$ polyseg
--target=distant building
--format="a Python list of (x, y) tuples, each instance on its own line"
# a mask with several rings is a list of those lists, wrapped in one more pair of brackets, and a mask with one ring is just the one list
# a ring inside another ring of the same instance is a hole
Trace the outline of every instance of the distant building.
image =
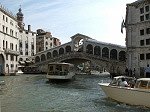
[(148, 66), (150, 63), (150, 1), (148, 0), (138, 0), (130, 4), (127, 4), (126, 11), (126, 19), (125, 23), (126, 29), (126, 37), (127, 55), (127, 65), (128, 69), (134, 70), (136, 76), (140, 76), (143, 77), (144, 75), (144, 68)]
[(46, 51), (45, 50), (53, 48), (57, 46), (61, 45), (60, 40), (58, 38), (52, 37), (51, 32), (47, 32), (41, 29), (39, 29), (37, 30), (36, 41), (36, 51), (37, 53), (42, 51)]
[(36, 32), (31, 31), (31, 25), (28, 25), (28, 29), (27, 30), (24, 28), (25, 24), (24, 25), (23, 18), (24, 18), (23, 14), (21, 10), (21, 9), (20, 7), (18, 14), (17, 12), (18, 27), (19, 25), (18, 31), (19, 29), (19, 36), (18, 34), (19, 40), (19, 53), (20, 51), (19, 60), (19, 64), (20, 66), (25, 65), (25, 66), (33, 63), (34, 61), (34, 56), (36, 53)]

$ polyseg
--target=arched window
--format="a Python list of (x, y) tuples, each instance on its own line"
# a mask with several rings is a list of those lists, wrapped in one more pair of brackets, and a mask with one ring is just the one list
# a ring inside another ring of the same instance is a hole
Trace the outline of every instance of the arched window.
[(86, 48), (86, 53), (91, 54), (93, 54), (93, 46), (90, 44), (88, 44)]
[(41, 57), (41, 61), (45, 61), (46, 59), (46, 58), (45, 54), (42, 54)]
[(65, 49), (61, 48), (59, 50), (59, 55), (64, 54), (64, 50)]
[(53, 53), (53, 57), (57, 57), (58, 55), (58, 54), (57, 50), (54, 50)]
[(50, 59), (51, 57), (51, 52), (48, 52), (47, 55), (47, 59)]
[(101, 51), (100, 46), (95, 46), (94, 49), (94, 55), (96, 55), (100, 56), (101, 55)]
[(102, 50), (102, 57), (105, 58), (109, 58), (109, 49), (106, 47), (105, 46)]
[(65, 51), (66, 49), (66, 53), (71, 52), (71, 46), (66, 46)]
[(36, 63), (40, 62), (40, 58), (41, 57), (37, 56), (35, 58), (35, 63)]
[(117, 60), (117, 50), (116, 49), (112, 49), (110, 52), (110, 59)]

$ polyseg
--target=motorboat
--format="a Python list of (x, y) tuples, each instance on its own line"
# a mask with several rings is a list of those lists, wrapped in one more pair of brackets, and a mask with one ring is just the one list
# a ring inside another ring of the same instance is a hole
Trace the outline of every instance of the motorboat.
[(18, 70), (18, 72), (16, 72), (16, 75), (23, 74), (41, 74), (42, 73), (37, 66), (22, 66), (24, 67), (19, 67)]
[(48, 65), (48, 69), (46, 77), (50, 80), (53, 79), (72, 79), (75, 74), (74, 65), (69, 63), (49, 63)]
[(100, 72), (96, 70), (92, 70), (90, 71), (91, 75), (106, 76), (110, 76), (110, 73), (106, 71)]
[[(107, 96), (108, 97), (119, 102), (120, 102), (131, 105), (136, 105), (141, 106), (150, 107), (150, 78), (142, 78), (136, 79), (136, 80), (135, 82), (135, 78), (122, 76), (116, 76), (118, 77), (114, 77), (114, 79), (109, 83), (98, 83), (104, 92)], [(125, 87), (119, 86), (120, 80), (122, 78), (126, 78), (124, 79), (128, 82), (129, 86), (131, 82), (132, 85), (134, 81), (135, 83), (133, 87), (133, 85), (131, 86)]]

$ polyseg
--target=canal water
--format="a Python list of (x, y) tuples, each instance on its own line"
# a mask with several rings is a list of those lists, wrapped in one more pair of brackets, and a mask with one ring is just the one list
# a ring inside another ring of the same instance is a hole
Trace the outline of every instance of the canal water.
[(0, 102), (1, 112), (138, 112), (150, 112), (150, 109), (142, 107), (136, 106), (132, 106), (115, 102), (107, 98), (103, 91), (101, 89), (98, 85), (99, 82), (106, 82), (110, 81), (110, 78), (108, 77), (85, 75), (76, 75), (74, 80), (69, 81), (65, 82), (60, 81), (58, 82), (52, 81), (54, 82), (48, 82), (48, 81), (45, 76), (46, 75), (21, 75), (19, 76), (10, 76), (0, 77), (0, 80), (4, 80), (6, 84), (4, 89), (0, 93)]

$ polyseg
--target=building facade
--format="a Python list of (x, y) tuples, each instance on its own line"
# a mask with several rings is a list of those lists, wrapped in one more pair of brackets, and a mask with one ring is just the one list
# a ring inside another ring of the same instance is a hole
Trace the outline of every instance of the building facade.
[(134, 75), (142, 77), (144, 76), (144, 68), (148, 66), (150, 63), (150, 1), (148, 0), (138, 0), (130, 4), (127, 4), (126, 11), (126, 19), (125, 23), (126, 31), (126, 38), (127, 56), (127, 65), (128, 69), (131, 69), (134, 74)]
[(47, 32), (41, 29), (39, 29), (37, 30), (36, 41), (36, 53), (50, 49), (55, 47), (61, 45), (61, 43), (59, 39), (52, 36), (51, 33), (52, 32)]
[(19, 41), (18, 34), (19, 36), (18, 25), (17, 18), (9, 11), (1, 5), (0, 8), (0, 73), (1, 75), (6, 73), (6, 74), (15, 72), (17, 70), (18, 64), (19, 49), (18, 44), (18, 39)]
[(24, 18), (23, 14), (21, 10), (21, 8), (20, 8), (18, 13), (17, 14), (18, 26), (19, 34), (18, 39), (19, 37), (19, 53), (20, 51), (19, 60), (19, 66), (25, 66), (33, 63), (34, 61), (34, 56), (36, 53), (36, 32), (31, 31), (31, 25), (28, 25), (28, 29), (26, 31), (25, 27), (24, 29), (25, 25), (23, 21), (23, 17)]
[(36, 54), (36, 32), (31, 31), (31, 27), (32, 26), (28, 25), (28, 30), (24, 29), (23, 16), (23, 12), (22, 14), (21, 9), (20, 7), (18, 14), (17, 12), (17, 16), (15, 15), (11, 12), (1, 5), (0, 6), (0, 75), (8, 75), (13, 74), (18, 70), (18, 66), (22, 63), (17, 63), (20, 62), (24, 62), (25, 64), (28, 62), (30, 63), (34, 58), (35, 52)]

